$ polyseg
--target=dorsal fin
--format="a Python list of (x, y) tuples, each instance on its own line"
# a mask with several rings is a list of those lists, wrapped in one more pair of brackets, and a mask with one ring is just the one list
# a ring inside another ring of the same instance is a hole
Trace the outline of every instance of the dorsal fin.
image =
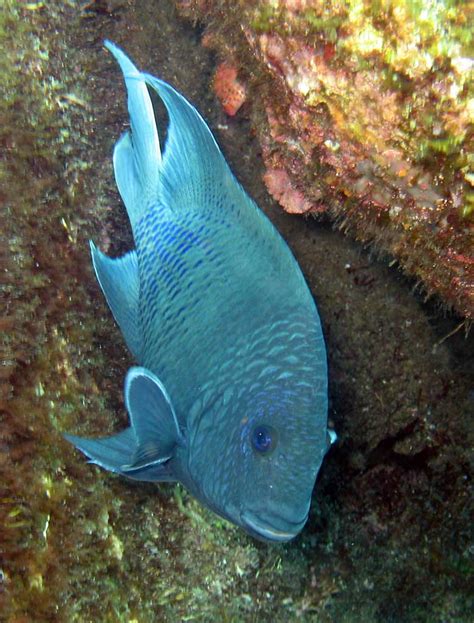
[[(225, 160), (209, 128), (199, 113), (186, 99), (167, 83), (144, 72), (143, 76), (147, 83), (161, 98), (168, 112), (169, 122), (163, 160), (160, 170), (160, 199), (162, 204), (172, 208), (178, 204), (182, 206), (205, 205), (209, 203), (208, 190), (214, 187), (220, 191), (240, 189)], [(227, 185), (227, 189), (222, 187)]]

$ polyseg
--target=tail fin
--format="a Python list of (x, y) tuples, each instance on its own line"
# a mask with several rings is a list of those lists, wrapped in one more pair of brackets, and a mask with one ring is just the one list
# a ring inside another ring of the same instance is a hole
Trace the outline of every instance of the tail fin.
[(144, 77), (130, 60), (116, 45), (109, 41), (105, 41), (104, 45), (112, 54), (118, 62), (123, 73), (128, 94), (128, 108), (131, 125), (131, 133), (126, 133), (117, 144), (114, 151), (114, 168), (117, 185), (128, 212), (132, 227), (136, 224), (144, 210), (148, 207), (150, 201), (157, 196), (161, 153), (159, 140), (153, 108)]

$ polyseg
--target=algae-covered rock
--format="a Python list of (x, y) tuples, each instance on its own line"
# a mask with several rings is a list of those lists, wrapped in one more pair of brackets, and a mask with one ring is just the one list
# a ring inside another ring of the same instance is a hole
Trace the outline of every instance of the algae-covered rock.
[(472, 125), (474, 118), (472, 39), (472, 5), (464, 2), (413, 2), (406, 0), (357, 0), (324, 2), (317, 0), (233, 1), (227, 0), (177, 2), (185, 14), (201, 21), (206, 28), (204, 42), (216, 49), (223, 61), (239, 72), (239, 80), (248, 83), (248, 107), (261, 144), (266, 170), (264, 178), (269, 191), (287, 211), (295, 213), (328, 212), (345, 231), (393, 256), (407, 273), (422, 281), (428, 294), (437, 293), (446, 303), (471, 320), (474, 316), (474, 189)]
[[(2, 292), (0, 394), (0, 620), (10, 623), (51, 622), (145, 623), (187, 621), (343, 623), (427, 622), (470, 623), (473, 609), (472, 484), (473, 334), (466, 341), (458, 319), (442, 319), (434, 306), (420, 304), (399, 275), (326, 224), (293, 217), (278, 209), (265, 191), (259, 146), (245, 115), (255, 107), (254, 120), (268, 123), (272, 93), (256, 64), (252, 47), (234, 48), (236, 18), (246, 14), (238, 4), (225, 6), (204, 39), (209, 45), (218, 33), (226, 34), (230, 52), (247, 50), (247, 72), (233, 59), (217, 59), (200, 44), (203, 32), (178, 19), (171, 0), (7, 2), (0, 13), (1, 148), (0, 189)], [(125, 372), (133, 362), (96, 283), (88, 251), (89, 238), (112, 256), (123, 254), (134, 244), (113, 178), (112, 150), (127, 121), (125, 90), (113, 60), (101, 46), (105, 37), (124, 47), (139, 66), (165, 79), (193, 102), (210, 125), (235, 174), (288, 241), (316, 298), (326, 338), (330, 376), (330, 414), (339, 438), (325, 462), (314, 493), (309, 521), (300, 537), (288, 544), (270, 547), (254, 540), (204, 509), (178, 486), (128, 482), (90, 465), (62, 438), (63, 430), (96, 437), (122, 429), (127, 421), (121, 391)], [(283, 167), (272, 177), (282, 200), (304, 207), (316, 200), (295, 183), (294, 170)], [(225, 99), (230, 117), (212, 94), (215, 79), (226, 81), (233, 97)], [(286, 89), (273, 89), (275, 116)], [(260, 25), (271, 24), (276, 11), (270, 3)], [(294, 166), (306, 167), (295, 138)], [(320, 115), (332, 123), (328, 110), (320, 106)], [(256, 96), (257, 86), (263, 88), (260, 108)], [(331, 153), (339, 154), (335, 138)]]

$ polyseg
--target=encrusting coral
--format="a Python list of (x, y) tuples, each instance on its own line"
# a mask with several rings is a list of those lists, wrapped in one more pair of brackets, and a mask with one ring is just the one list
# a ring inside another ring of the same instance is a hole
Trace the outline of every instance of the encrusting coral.
[(264, 178), (268, 191), (291, 213), (329, 213), (337, 224), (359, 240), (393, 256), (406, 273), (423, 283), (428, 294), (437, 293), (443, 301), (469, 320), (474, 317), (474, 189), (472, 123), (474, 119), (472, 40), (472, 2), (413, 2), (405, 0), (357, 0), (324, 2), (317, 0), (232, 1), (228, 0), (191, 0), (176, 3), (184, 13), (205, 25), (204, 43), (214, 49), (247, 89), (247, 107), (260, 142), (266, 169)]

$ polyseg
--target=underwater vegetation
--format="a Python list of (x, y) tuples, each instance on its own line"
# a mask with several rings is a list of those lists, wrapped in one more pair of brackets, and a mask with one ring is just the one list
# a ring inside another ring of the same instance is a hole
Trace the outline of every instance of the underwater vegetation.
[[(177, 3), (183, 13), (204, 25), (203, 43), (216, 51), (229, 73), (233, 68), (241, 93), (247, 92), (247, 107), (260, 143), (265, 166), (264, 180), (270, 193), (289, 213), (328, 213), (344, 232), (349, 232), (358, 240), (392, 256), (406, 273), (423, 283), (426, 294), (436, 294), (463, 317), (474, 318), (474, 203), (473, 130), (474, 112), (473, 7), (471, 2), (414, 2), (410, 0), (357, 0), (324, 2), (317, 0), (234, 1), (220, 0), (191, 0)], [(215, 75), (215, 91), (222, 100), (221, 69)]]
[[(285, 214), (269, 197), (262, 183), (261, 144), (254, 114), (256, 86), (238, 63), (228, 79), (245, 90), (245, 100), (233, 117), (225, 113), (213, 91), (217, 66), (223, 61), (200, 44), (206, 33), (179, 19), (172, 1), (124, 0), (23, 2), (5, 0), (0, 13), (1, 154), (0, 171), (2, 287), (0, 409), (0, 620), (10, 623), (99, 621), (135, 623), (189, 621), (348, 623), (471, 622), (473, 609), (472, 486), (473, 337), (454, 332), (459, 321), (441, 318), (436, 307), (420, 303), (404, 279), (328, 225)], [(127, 425), (122, 388), (130, 358), (100, 292), (90, 264), (89, 238), (111, 256), (120, 256), (132, 247), (131, 232), (114, 185), (111, 156), (117, 136), (127, 129), (121, 78), (102, 45), (105, 37), (118, 42), (138, 63), (177, 87), (204, 115), (234, 173), (288, 241), (318, 302), (328, 353), (331, 418), (339, 437), (319, 475), (307, 526), (291, 544), (266, 546), (202, 507), (178, 485), (131, 483), (85, 463), (61, 435), (67, 429), (87, 437), (116, 433)], [(235, 12), (227, 8), (217, 17), (234, 43)], [(311, 201), (296, 184), (288, 201)], [(278, 180), (282, 194), (290, 192), (283, 173)], [(293, 172), (284, 170), (293, 185)]]

